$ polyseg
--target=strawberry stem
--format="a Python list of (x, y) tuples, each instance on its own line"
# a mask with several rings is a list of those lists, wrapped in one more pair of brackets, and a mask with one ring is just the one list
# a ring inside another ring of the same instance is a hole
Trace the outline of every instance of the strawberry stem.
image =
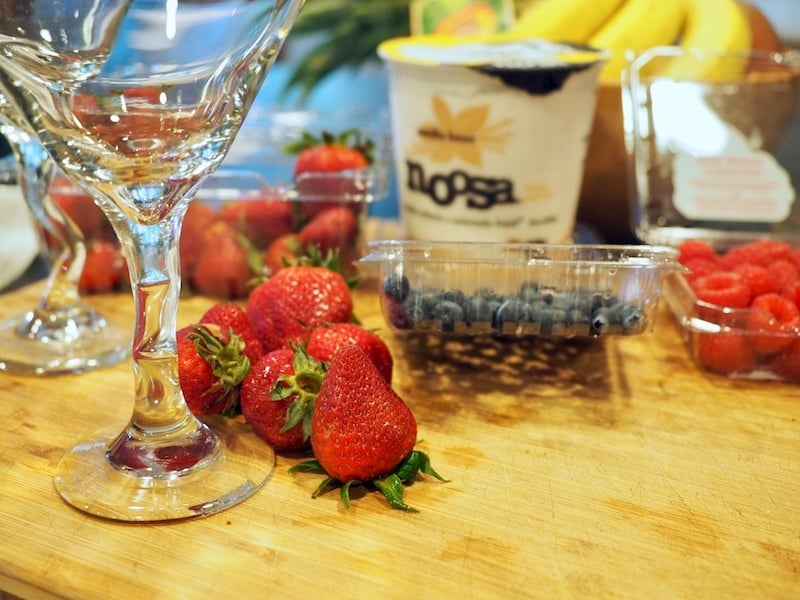
[(325, 374), (325, 364), (308, 355), (302, 346), (293, 344), (292, 349), (294, 353), (293, 362), (294, 375), (284, 375), (278, 378), (270, 394), (270, 399), (278, 401), (294, 396), (294, 400), (287, 406), (285, 422), (280, 431), (284, 433), (300, 423), (304, 439), (310, 438), (313, 408)]
[[(350, 490), (352, 486), (363, 485), (372, 485), (383, 494), (391, 508), (411, 512), (419, 512), (403, 501), (404, 486), (412, 484), (419, 472), (429, 475), (442, 482), (448, 481), (433, 469), (428, 455), (424, 452), (414, 450), (396, 467), (393, 472), (382, 478), (367, 482), (352, 480), (341, 482), (328, 475), (312, 494), (312, 498), (316, 498), (336, 486), (341, 484), (340, 497), (345, 509), (350, 507)], [(289, 473), (300, 472), (311, 472), (327, 474), (323, 467), (317, 459), (310, 459), (296, 464), (289, 469)]]

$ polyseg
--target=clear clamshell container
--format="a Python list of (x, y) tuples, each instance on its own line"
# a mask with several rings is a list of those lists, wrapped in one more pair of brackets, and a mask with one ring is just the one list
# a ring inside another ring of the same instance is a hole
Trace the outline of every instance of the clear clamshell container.
[(652, 328), (665, 274), (678, 270), (677, 251), (667, 247), (643, 246), (458, 243), (389, 240), (368, 242), (365, 255), (359, 262), (364, 269), (376, 269), (383, 315), (391, 328), (399, 332), (425, 332), (470, 335), (565, 337), (569, 338), (640, 334)]

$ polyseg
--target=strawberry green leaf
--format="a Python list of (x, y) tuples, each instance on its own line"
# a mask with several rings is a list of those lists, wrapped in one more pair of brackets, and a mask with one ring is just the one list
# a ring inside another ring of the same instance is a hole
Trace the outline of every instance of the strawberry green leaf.
[(407, 484), (412, 482), (420, 471), (441, 481), (447, 481), (432, 468), (430, 460), (427, 454), (421, 451), (412, 451), (406, 459), (400, 463), (395, 472), (402, 482)]
[(288, 473), (299, 472), (312, 472), (325, 473), (324, 469), (321, 465), (318, 460), (314, 459), (310, 459), (296, 464), (289, 468)]
[(350, 508), (350, 496), (349, 491), (352, 485), (360, 485), (360, 482), (356, 480), (350, 480), (343, 485), (340, 492), (340, 497), (345, 508)]
[(375, 486), (384, 496), (391, 507), (395, 509), (399, 509), (408, 512), (417, 512), (417, 510), (403, 502), (403, 491), (404, 489), (403, 482), (397, 474), (393, 473), (383, 479), (376, 480), (373, 482)]

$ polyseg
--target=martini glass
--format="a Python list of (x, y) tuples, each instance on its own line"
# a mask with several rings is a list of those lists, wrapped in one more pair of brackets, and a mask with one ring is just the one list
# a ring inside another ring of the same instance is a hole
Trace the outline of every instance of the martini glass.
[(234, 505), (253, 495), (270, 476), (275, 462), (271, 449), (244, 429), (231, 436), (226, 421), (204, 423), (190, 413), (179, 387), (175, 329), (180, 286), (178, 243), (183, 218), (196, 189), (220, 165), (301, 7), (301, 0), (59, 0), (22, 0), (0, 5), (0, 69), (16, 84), (10, 92), (43, 145), (68, 177), (92, 194), (109, 219), (121, 243), (129, 267), (135, 310), (132, 355), (134, 387), (133, 410), (127, 425), (93, 437), (69, 450), (56, 468), (55, 487), (66, 502), (91, 514), (123, 521), (161, 521), (210, 515)]
[(25, 132), (17, 123), (17, 117), (12, 106), (0, 92), (0, 131), (9, 143), (18, 165), (18, 180), (26, 204), (37, 221), (61, 247), (61, 252), (54, 257), (43, 293), (37, 305), (28, 311), (11, 316), (0, 323), (0, 371), (26, 375), (77, 373), (118, 363), (128, 355), (131, 336), (109, 324), (99, 312), (82, 300), (79, 290), (79, 281), (85, 263), (86, 249), (82, 232), (54, 203), (47, 192), (53, 178), (54, 164), (34, 135)]

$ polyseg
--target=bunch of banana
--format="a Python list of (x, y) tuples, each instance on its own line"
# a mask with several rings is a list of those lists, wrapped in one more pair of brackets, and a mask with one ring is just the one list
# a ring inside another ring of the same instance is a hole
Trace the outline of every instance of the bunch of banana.
[[(748, 20), (737, 0), (530, 0), (521, 10), (511, 35), (587, 44), (610, 52), (611, 56), (601, 75), (601, 82), (618, 83), (629, 53), (638, 54), (652, 47), (676, 45), (682, 48), (711, 53), (727, 53), (750, 50), (752, 37)], [(659, 73), (682, 78), (711, 79), (724, 79), (740, 76), (746, 65), (746, 59), (709, 58), (698, 60), (688, 56), (660, 63)]]

